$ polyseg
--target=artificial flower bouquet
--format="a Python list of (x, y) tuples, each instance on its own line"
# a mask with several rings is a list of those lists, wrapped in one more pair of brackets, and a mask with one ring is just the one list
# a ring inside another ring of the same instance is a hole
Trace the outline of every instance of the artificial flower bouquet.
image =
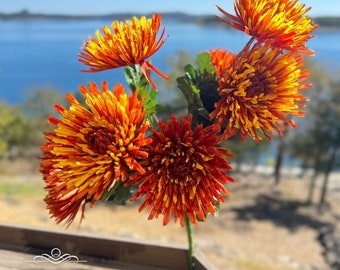
[[(234, 0), (235, 16), (216, 6), (221, 13), (216, 19), (249, 35), (250, 39), (240, 52), (234, 53), (223, 48), (213, 49), (209, 48), (197, 56), (197, 66), (186, 65), (183, 76), (177, 79), (178, 85), (187, 101), (187, 115), (178, 116), (173, 115), (168, 119), (157, 119), (157, 87), (151, 77), (150, 70), (168, 80), (168, 76), (155, 67), (149, 60), (166, 42), (165, 27), (160, 30), (162, 15), (154, 14), (149, 19), (144, 16), (123, 22), (113, 21), (111, 27), (105, 26), (85, 43), (78, 60), (90, 68), (86, 72), (94, 72), (123, 67), (129, 89), (117, 82), (92, 83), (80, 86), (83, 101), (78, 100), (71, 94), (66, 95), (70, 107), (54, 106), (61, 117), (48, 117), (53, 129), (44, 133), (45, 139), (41, 149), (43, 154), (40, 167), (47, 193), (45, 201), (50, 214), (58, 223), (65, 221), (68, 226), (73, 222), (79, 211), (83, 220), (86, 205), (94, 206), (97, 201), (111, 201), (121, 204), (143, 198), (139, 210), (149, 211), (149, 219), (162, 218), (164, 226), (173, 220), (187, 229), (189, 240), (189, 259), (193, 252), (192, 225), (205, 221), (209, 214), (216, 215), (228, 192), (225, 185), (234, 181), (228, 174), (232, 169), (230, 165), (231, 151), (222, 144), (232, 136), (241, 136), (244, 140), (247, 135), (260, 143), (263, 136), (270, 140), (273, 132), (282, 135), (287, 126), (296, 127), (290, 116), (302, 116), (306, 99), (301, 91), (311, 86), (307, 81), (309, 73), (304, 67), (304, 55), (314, 55), (306, 44), (316, 26), (306, 14), (310, 10), (296, 0)], [(190, 259), (190, 269), (194, 266)]]

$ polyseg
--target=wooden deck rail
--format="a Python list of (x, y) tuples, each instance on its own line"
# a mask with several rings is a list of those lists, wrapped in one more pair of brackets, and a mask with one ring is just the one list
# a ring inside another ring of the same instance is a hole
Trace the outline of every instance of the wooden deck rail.
[[(146, 269), (176, 269), (183, 270), (188, 269), (188, 265), (187, 250), (183, 248), (156, 245), (143, 242), (129, 241), (117, 238), (99, 237), (87, 234), (79, 234), (34, 228), (9, 225), (0, 223), (0, 267), (7, 267), (11, 269), (38, 269), (32, 267), (35, 263), (32, 262), (33, 258), (44, 253), (50, 254), (53, 249), (59, 250), (64, 254), (68, 253), (76, 257), (84, 263), (77, 263), (77, 269)], [(195, 265), (195, 270), (206, 270), (214, 269), (204, 258), (200, 253), (194, 257)], [(71, 269), (64, 263), (61, 268), (61, 264), (55, 269)], [(6, 260), (12, 256), (10, 261)]]

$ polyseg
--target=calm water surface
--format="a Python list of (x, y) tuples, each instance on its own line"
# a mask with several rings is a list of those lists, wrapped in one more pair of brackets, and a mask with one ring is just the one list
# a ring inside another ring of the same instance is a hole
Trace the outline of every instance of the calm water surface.
[[(99, 83), (103, 80), (108, 80), (110, 87), (119, 82), (124, 83), (123, 69), (119, 69), (96, 73), (84, 73), (80, 72), (85, 66), (78, 62), (77, 58), (82, 42), (105, 24), (111, 23), (103, 20), (83, 21), (47, 21), (0, 21), (0, 99), (12, 103), (17, 103), (24, 100), (26, 90), (37, 88), (52, 88), (57, 89), (64, 93), (77, 91), (79, 85), (92, 81)], [(220, 47), (228, 49), (237, 53), (248, 41), (249, 37), (238, 31), (231, 29), (205, 27), (189, 24), (181, 24), (174, 22), (165, 22), (166, 32), (169, 36), (164, 46), (152, 58), (153, 63), (164, 72), (171, 68), (165, 63), (165, 58), (175, 56), (177, 51), (183, 50), (190, 51), (192, 55)], [(330, 70), (340, 69), (340, 31), (318, 31), (314, 39), (310, 41), (309, 46), (317, 52), (316, 61), (327, 62)]]

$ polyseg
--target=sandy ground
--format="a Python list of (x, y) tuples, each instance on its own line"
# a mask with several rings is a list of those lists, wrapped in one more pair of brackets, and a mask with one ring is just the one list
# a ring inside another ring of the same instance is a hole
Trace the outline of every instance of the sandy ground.
[[(209, 217), (207, 222), (194, 226), (195, 248), (204, 253), (207, 258), (217, 269), (244, 270), (248, 269), (257, 270), (289, 270), (294, 269), (305, 270), (328, 269), (322, 255), (322, 248), (317, 241), (318, 229), (328, 224), (335, 222), (340, 215), (334, 205), (339, 205), (340, 200), (336, 191), (329, 193), (331, 209), (320, 215), (314, 206), (307, 206), (303, 203), (307, 195), (308, 182), (294, 177), (284, 177), (280, 185), (274, 188), (270, 176), (248, 175), (234, 175), (236, 182), (229, 187), (233, 195), (222, 205), (219, 217)], [(83, 232), (99, 235), (117, 236), (129, 239), (143, 240), (152, 243), (159, 243), (186, 247), (187, 243), (185, 230), (178, 223), (162, 226), (161, 220), (147, 221), (147, 212), (138, 213), (138, 204), (132, 202), (126, 206), (117, 206), (105, 203), (97, 203), (94, 208), (86, 208), (86, 217), (79, 229), (76, 221), (68, 230)], [(64, 230), (63, 225), (56, 225), (54, 220), (50, 220), (42, 200), (44, 196), (43, 183), (39, 174), (30, 172), (22, 165), (20, 175), (14, 171), (3, 171), (0, 175), (0, 222), (11, 223)]]

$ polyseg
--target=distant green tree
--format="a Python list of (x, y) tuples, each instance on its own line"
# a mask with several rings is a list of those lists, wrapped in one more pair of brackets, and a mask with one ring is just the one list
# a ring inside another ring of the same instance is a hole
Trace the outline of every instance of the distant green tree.
[(50, 89), (43, 89), (39, 88), (30, 90), (27, 94), (24, 103), (17, 105), (12, 105), (5, 102), (0, 102), (0, 157), (12, 158), (25, 157), (37, 154), (43, 139), (43, 132), (51, 129), (51, 127), (47, 120), (49, 115), (56, 115), (54, 108), (55, 103), (56, 104), (64, 105), (66, 102), (58, 90)]
[(61, 94), (60, 90), (51, 88), (35, 88), (27, 91), (24, 102), (22, 105), (22, 109), (28, 116), (32, 117), (46, 120), (48, 116), (53, 115), (57, 115), (54, 109), (54, 105), (57, 104), (64, 106), (67, 104), (64, 95)]
[(266, 139), (264, 139), (259, 143), (255, 141), (250, 137), (246, 137), (246, 140), (242, 140), (240, 136), (236, 135), (226, 141), (227, 147), (232, 150), (235, 155), (231, 160), (235, 164), (235, 168), (232, 169), (237, 172), (241, 172), (241, 166), (245, 164), (251, 166), (251, 169), (253, 169), (260, 164), (261, 157), (264, 155), (270, 146), (271, 142)]
[(54, 116), (59, 117), (54, 108), (54, 105), (58, 104), (63, 106), (67, 103), (64, 96), (60, 92), (59, 90), (53, 89), (49, 89), (37, 88), (31, 90), (27, 92), (24, 103), (21, 105), (21, 109), (27, 117), (29, 124), (27, 132), (28, 136), (28, 140), (32, 147), (37, 147), (42, 143), (43, 137), (43, 132), (51, 129), (51, 125), (48, 122), (48, 116)]
[(314, 172), (311, 178), (307, 201), (308, 203), (312, 203), (315, 186), (316, 177), (323, 172), (324, 178), (319, 202), (319, 206), (325, 203), (330, 172), (336, 167), (339, 160), (340, 134), (340, 109), (338, 104), (340, 103), (340, 81), (332, 79), (329, 74), (324, 71), (325, 69), (315, 64), (310, 64), (311, 78), (313, 84), (313, 88), (309, 90), (309, 95), (310, 101), (308, 105), (306, 117), (306, 123), (305, 121), (303, 127), (290, 142), (290, 153), (301, 160), (304, 168), (312, 168)]
[(337, 17), (327, 16), (325, 17), (319, 17), (315, 18), (315, 22), (321, 27), (339, 27), (340, 25), (340, 17)]
[(27, 139), (28, 134), (27, 129), (29, 125), (27, 118), (19, 108), (18, 106), (11, 105), (5, 102), (0, 102), (0, 157), (13, 158), (23, 154), (24, 149), (28, 147), (29, 143)]
[(326, 202), (326, 196), (330, 173), (338, 166), (340, 166), (339, 157), (340, 159), (340, 106), (339, 108), (340, 100), (340, 80), (334, 81), (330, 84), (330, 91), (323, 101), (318, 105), (319, 111), (319, 118), (317, 122), (318, 125), (315, 125), (315, 136), (318, 141), (325, 140), (326, 142), (323, 149), (324, 151), (321, 157), (320, 169), (324, 174), (324, 179), (320, 196), (319, 203), (320, 206)]
[[(289, 138), (287, 132), (288, 134), (289, 129), (287, 128), (287, 129), (285, 132), (284, 136), (277, 136), (278, 145), (277, 146), (277, 152), (275, 157), (274, 170), (273, 174), (274, 178), (274, 185), (278, 185), (280, 183), (281, 179), (281, 169), (283, 165), (284, 155), (285, 155), (287, 151), (287, 147)], [(287, 123), (284, 123), (284, 126), (288, 127), (287, 126)]]

